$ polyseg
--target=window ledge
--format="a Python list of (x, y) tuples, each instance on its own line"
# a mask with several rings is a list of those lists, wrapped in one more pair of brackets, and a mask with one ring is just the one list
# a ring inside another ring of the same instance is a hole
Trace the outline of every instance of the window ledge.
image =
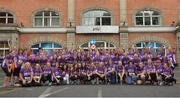
[(128, 32), (175, 32), (176, 31), (176, 27), (168, 26), (147, 26), (149, 27), (145, 26), (137, 26), (133, 27), (128, 27)]

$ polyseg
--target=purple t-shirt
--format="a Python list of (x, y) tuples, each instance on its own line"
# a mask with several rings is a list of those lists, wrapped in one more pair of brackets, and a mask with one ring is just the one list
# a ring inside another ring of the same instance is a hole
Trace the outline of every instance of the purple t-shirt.
[(149, 58), (147, 57), (146, 57), (143, 57), (141, 60), (146, 66)]
[(119, 73), (123, 72), (124, 66), (117, 66), (116, 69), (117, 72)]
[(59, 68), (56, 67), (52, 69), (54, 70), (51, 72), (53, 72), (55, 76), (61, 76), (61, 72)]
[(123, 57), (122, 62), (122, 63), (124, 66), (128, 65), (129, 60), (130, 61), (129, 57)]
[(95, 56), (93, 60), (93, 61), (95, 64), (99, 64), (100, 60), (101, 61), (99, 56)]
[(33, 68), (34, 76), (40, 76), (41, 72), (42, 74), (42, 69), (40, 67), (39, 69)]
[(151, 65), (146, 65), (144, 68), (144, 70), (148, 72), (155, 71), (156, 71), (156, 67)]
[(32, 68), (28, 69), (21, 68), (20, 72), (23, 76), (24, 77), (30, 77), (32, 72), (33, 72)]
[(163, 73), (162, 74), (167, 76), (168, 75), (172, 75), (173, 72), (171, 67), (167, 67), (169, 68), (163, 68)]
[(115, 57), (112, 59), (113, 63), (117, 65), (119, 61), (119, 57)]
[(138, 58), (134, 58), (133, 61), (134, 65), (137, 66), (138, 66), (141, 60)]
[(52, 72), (52, 68), (43, 68), (43, 70), (44, 76), (48, 76), (50, 73), (50, 76)]
[(87, 67), (81, 67), (80, 69), (80, 73), (87, 73)]
[(172, 63), (175, 64), (176, 64), (176, 60), (175, 53), (173, 52), (169, 52), (167, 55), (167, 59), (170, 60), (168, 59), (172, 59)]
[(133, 64), (132, 66), (128, 66), (126, 67), (126, 71), (129, 73), (136, 73), (136, 68)]
[(163, 71), (163, 66), (161, 65), (157, 66), (156, 67), (156, 71), (158, 71), (160, 73), (164, 72)]
[(90, 66), (89, 68), (88, 66), (88, 72), (89, 74), (94, 72), (94, 71), (98, 69), (95, 67)]
[(105, 71), (105, 67), (98, 67), (97, 70), (98, 73), (103, 74)]
[(65, 65), (66, 62), (65, 59), (61, 58), (59, 59), (58, 60), (59, 64), (61, 65)]

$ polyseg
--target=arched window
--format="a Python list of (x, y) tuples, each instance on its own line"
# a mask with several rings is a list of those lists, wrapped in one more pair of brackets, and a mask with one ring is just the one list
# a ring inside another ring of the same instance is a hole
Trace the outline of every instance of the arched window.
[(155, 52), (158, 52), (158, 48), (160, 47), (164, 47), (164, 45), (160, 43), (156, 42), (140, 42), (134, 45), (134, 47), (135, 47), (141, 52), (143, 48), (153, 48), (151, 49)]
[[(115, 45), (114, 45), (111, 43), (110, 43), (103, 41), (96, 41), (96, 44), (95, 44), (98, 49), (112, 49), (116, 48)], [(88, 43), (82, 43), (84, 44), (80, 45), (80, 48), (87, 49), (91, 46), (91, 42), (86, 42)]]
[(160, 13), (158, 11), (150, 10), (144, 10), (137, 12), (135, 16), (135, 25), (138, 26), (159, 26), (160, 24), (160, 18), (161, 20)]
[(49, 50), (47, 51), (52, 52), (52, 50), (57, 49), (62, 49), (62, 46), (56, 43), (48, 42), (44, 42), (40, 43), (37, 44), (33, 45), (32, 45), (31, 49), (33, 49), (35, 53), (37, 53), (39, 48), (42, 48), (44, 50)]
[(36, 13), (35, 12), (34, 19), (34, 26), (37, 27), (54, 27), (59, 26), (60, 21), (59, 16), (59, 14), (53, 11), (40, 11)]
[(0, 24), (10, 24), (14, 23), (14, 17), (11, 13), (7, 12), (0, 12)]
[(90, 10), (92, 11), (85, 12), (82, 17), (82, 25), (92, 26), (107, 25), (111, 25), (112, 23), (112, 18), (111, 13), (107, 12), (109, 11), (101, 10)]

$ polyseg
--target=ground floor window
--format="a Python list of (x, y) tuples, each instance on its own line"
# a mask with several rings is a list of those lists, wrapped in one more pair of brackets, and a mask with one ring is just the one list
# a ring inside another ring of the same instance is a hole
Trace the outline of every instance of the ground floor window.
[(5, 54), (6, 56), (9, 52), (9, 48), (10, 50), (8, 43), (8, 41), (0, 41), (0, 57), (5, 57)]
[[(112, 49), (116, 48), (115, 45), (110, 42), (100, 41), (96, 41), (95, 46), (96, 44), (96, 48), (101, 49)], [(91, 46), (91, 42), (87, 42), (82, 44), (81, 43), (80, 48), (87, 49)]]
[(156, 42), (140, 42), (136, 44), (135, 43), (134, 47), (138, 48), (139, 52), (142, 52), (142, 49), (145, 48), (150, 48), (154, 51), (152, 52), (158, 52), (158, 48), (161, 47), (165, 47), (162, 43)]
[(47, 51), (51, 52), (55, 49), (62, 49), (62, 46), (61, 45), (57, 43), (47, 42), (41, 42), (43, 43), (39, 43), (32, 45), (31, 49), (33, 49), (35, 54), (36, 53), (37, 53), (39, 48), (42, 48), (44, 50), (49, 50)]

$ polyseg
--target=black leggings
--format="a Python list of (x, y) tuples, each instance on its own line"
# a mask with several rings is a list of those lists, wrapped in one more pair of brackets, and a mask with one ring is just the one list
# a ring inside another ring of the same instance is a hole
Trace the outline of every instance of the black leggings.
[(73, 81), (80, 79), (78, 75), (77, 77), (75, 76), (70, 76), (70, 80)]
[(22, 86), (23, 87), (28, 87), (32, 86), (32, 82), (30, 83), (27, 82), (27, 80), (25, 84), (23, 84), (23, 81), (20, 81), (20, 83)]
[(85, 75), (81, 74), (79, 78), (81, 79), (79, 80), (84, 82), (88, 80), (88, 79), (87, 75)]
[(2, 67), (1, 67), (7, 77), (11, 77), (12, 73), (12, 71), (10, 72), (9, 73), (8, 68)]
[(151, 73), (150, 72), (149, 77), (151, 77), (151, 81), (156, 82), (157, 82), (157, 78), (156, 73)]
[(50, 73), (49, 75), (45, 76), (42, 77), (43, 84), (44, 83), (47, 81), (52, 82), (52, 78)]
[(168, 76), (162, 75), (162, 80), (168, 83), (170, 83), (174, 81), (173, 77), (165, 78)]

